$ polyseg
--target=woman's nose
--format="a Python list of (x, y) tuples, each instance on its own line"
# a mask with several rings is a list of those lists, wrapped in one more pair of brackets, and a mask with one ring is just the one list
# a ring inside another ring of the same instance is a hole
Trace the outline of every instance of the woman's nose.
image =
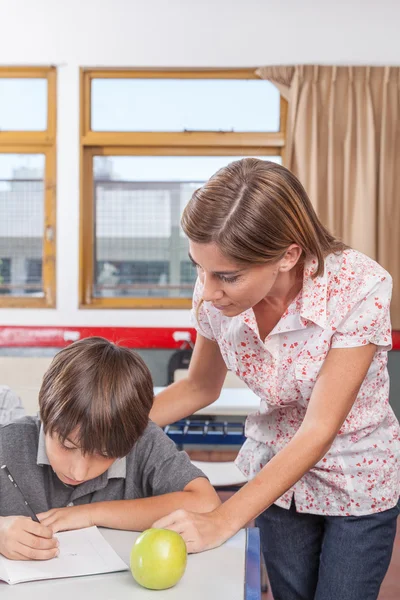
[(210, 302), (221, 299), (223, 296), (223, 291), (219, 287), (218, 282), (214, 280), (209, 276), (204, 276), (203, 283), (204, 287), (203, 288), (203, 293), (202, 295), (204, 300)]

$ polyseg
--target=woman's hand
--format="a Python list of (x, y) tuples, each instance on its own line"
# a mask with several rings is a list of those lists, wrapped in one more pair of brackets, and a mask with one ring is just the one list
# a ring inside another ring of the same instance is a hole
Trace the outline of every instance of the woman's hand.
[(218, 547), (235, 534), (236, 532), (224, 518), (220, 514), (217, 508), (214, 511), (200, 514), (181, 510), (176, 511), (165, 517), (155, 522), (152, 527), (156, 528), (167, 529), (177, 532), (182, 536), (186, 544), (188, 553), (196, 553)]
[(90, 507), (90, 503), (85, 505), (82, 505), (69, 507), (52, 509), (46, 512), (37, 515), (42, 524), (49, 528), (54, 533), (61, 531), (71, 530), (75, 529), (86, 528), (94, 525), (92, 518)]
[(51, 529), (41, 523), (36, 523), (30, 517), (14, 516), (0, 517), (0, 553), (10, 560), (47, 560), (55, 557), (59, 554), (58, 545), (58, 541), (53, 535)]

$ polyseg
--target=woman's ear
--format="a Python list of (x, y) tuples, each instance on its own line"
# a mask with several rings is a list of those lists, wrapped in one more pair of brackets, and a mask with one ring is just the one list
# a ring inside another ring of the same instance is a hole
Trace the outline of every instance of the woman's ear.
[(287, 272), (291, 270), (298, 262), (302, 254), (302, 249), (296, 244), (292, 244), (287, 250), (284, 256), (281, 260), (279, 271), (283, 272)]

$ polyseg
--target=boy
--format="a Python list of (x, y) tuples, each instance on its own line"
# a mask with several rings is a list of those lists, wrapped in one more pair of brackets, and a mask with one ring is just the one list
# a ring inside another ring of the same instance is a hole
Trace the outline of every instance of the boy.
[(175, 445), (148, 417), (153, 401), (153, 386), (150, 373), (142, 359), (134, 352), (101, 338), (87, 338), (64, 349), (56, 355), (44, 377), (39, 396), (40, 417), (24, 417), (0, 428), (0, 465), (7, 465), (32, 509), (38, 516), (40, 524), (27, 517), (26, 508), (7, 479), (4, 470), (0, 470), (0, 553), (10, 559), (48, 559), (58, 555), (57, 541), (53, 534), (58, 531), (95, 525), (118, 529), (141, 530), (148, 528), (159, 518), (178, 508), (200, 512), (212, 511), (220, 503), (215, 491), (201, 471), (192, 465), (186, 453), (177, 451)]

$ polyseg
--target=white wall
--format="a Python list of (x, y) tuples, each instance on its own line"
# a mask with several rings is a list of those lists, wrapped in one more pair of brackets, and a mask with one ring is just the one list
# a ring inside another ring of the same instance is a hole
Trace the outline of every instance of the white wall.
[(133, 326), (188, 325), (188, 311), (108, 311), (78, 310), (78, 217), (79, 195), (79, 66), (136, 66), (140, 67), (189, 66), (255, 66), (269, 64), (319, 63), (336, 64), (400, 64), (400, 1), (390, 0), (237, 0), (0, 0), (0, 63), (4, 65), (56, 65), (58, 69), (58, 204), (57, 272), (58, 308), (54, 310), (0, 309), (0, 325), (95, 325), (99, 324)]

